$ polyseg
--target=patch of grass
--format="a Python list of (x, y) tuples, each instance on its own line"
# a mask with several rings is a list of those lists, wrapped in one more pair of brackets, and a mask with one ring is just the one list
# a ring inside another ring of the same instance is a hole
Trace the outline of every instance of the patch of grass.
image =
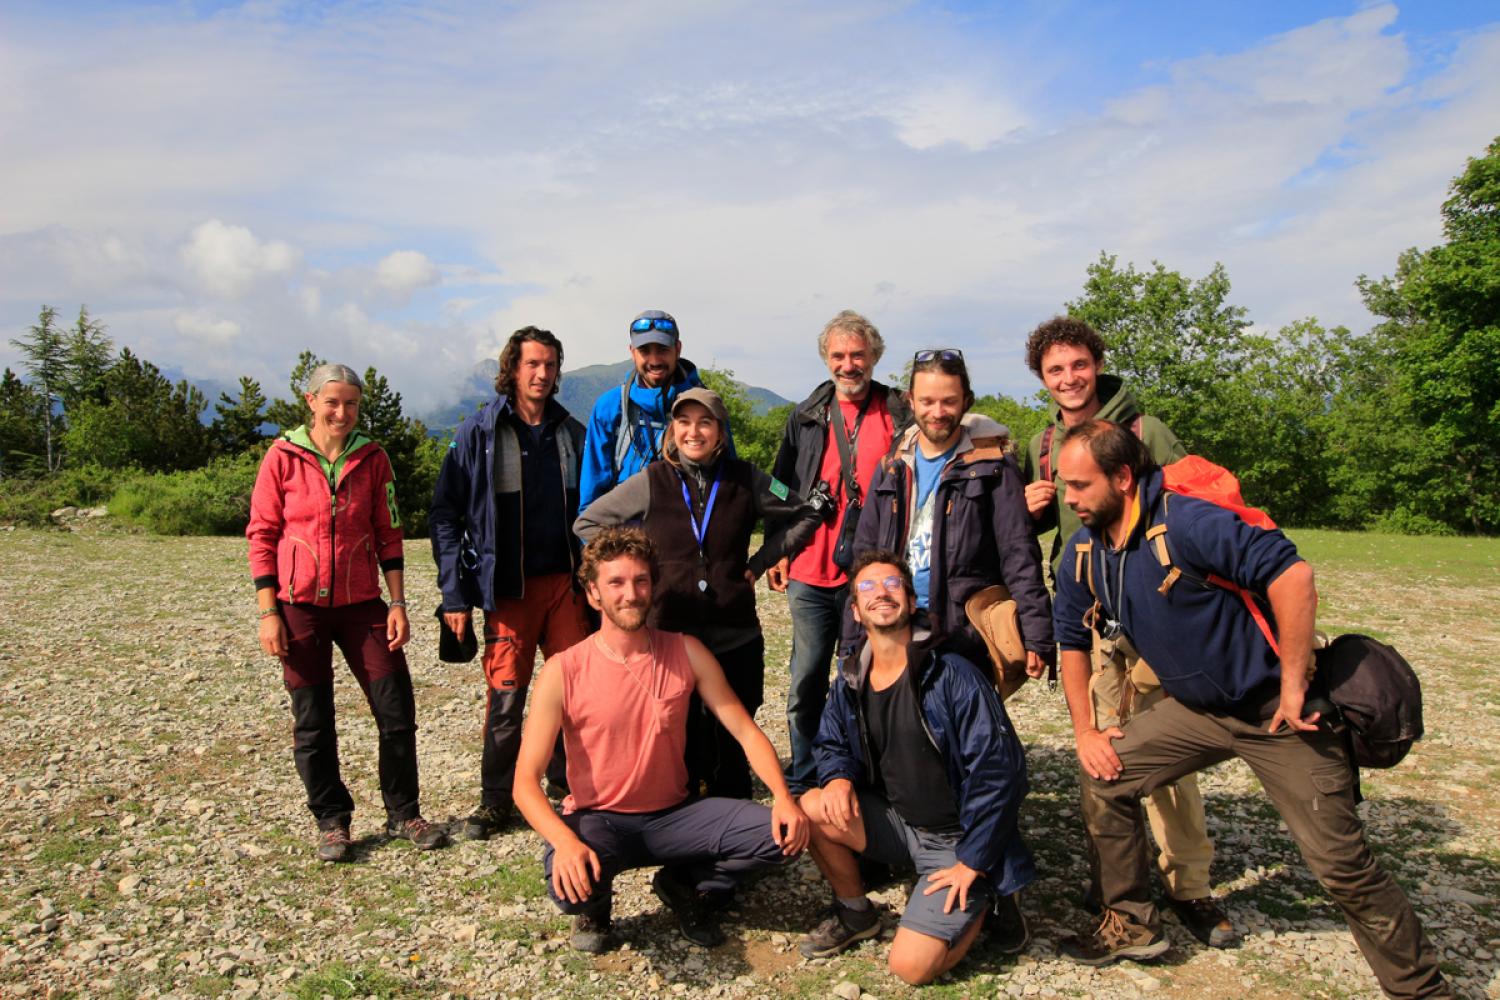
[(1310, 529), (1288, 529), (1286, 533), (1316, 570), (1361, 573), (1399, 571), (1404, 575), (1470, 584), (1477, 582), (1500, 583), (1500, 538), (1411, 536), (1368, 532), (1345, 532)]
[(198, 996), (211, 997), (217, 997), (225, 995), (232, 989), (233, 983), (229, 977), (216, 975), (196, 976), (189, 985), (190, 990)]
[(345, 963), (335, 963), (298, 978), (291, 984), (290, 993), (298, 1000), (317, 1000), (326, 995), (340, 1000), (357, 997), (370, 997), (385, 1000), (415, 995), (410, 985), (392, 973), (373, 965), (351, 966)]
[(539, 898), (547, 893), (541, 862), (535, 858), (516, 861), (511, 861), (491, 873), (463, 880), (459, 888), (466, 894), (477, 894), (496, 899), (511, 900), (518, 896), (528, 899)]
[(105, 851), (115, 846), (112, 840), (90, 835), (67, 833), (56, 833), (47, 836), (38, 849), (36, 861), (45, 867), (55, 869), (75, 864), (87, 867)]

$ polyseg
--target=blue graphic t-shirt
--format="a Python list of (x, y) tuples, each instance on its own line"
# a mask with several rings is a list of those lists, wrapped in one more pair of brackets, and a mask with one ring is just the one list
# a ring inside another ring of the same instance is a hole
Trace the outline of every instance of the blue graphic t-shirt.
[(952, 457), (957, 447), (956, 441), (954, 446), (938, 456), (927, 458), (918, 445), (915, 454), (915, 498), (916, 512), (912, 518), (907, 548), (907, 560), (913, 574), (917, 608), (929, 607), (929, 588), (931, 572), (931, 548), (933, 533), (936, 488), (944, 468)]

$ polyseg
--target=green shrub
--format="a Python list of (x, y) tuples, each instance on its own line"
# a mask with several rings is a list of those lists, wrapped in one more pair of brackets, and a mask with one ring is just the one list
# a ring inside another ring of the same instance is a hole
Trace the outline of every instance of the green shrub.
[(1404, 507), (1401, 507), (1378, 516), (1367, 525), (1367, 530), (1383, 533), (1407, 535), (1450, 536), (1458, 534), (1452, 527), (1420, 513), (1414, 512)]
[(248, 521), (250, 498), (259, 464), (261, 449), (240, 455), (219, 458), (200, 468), (179, 472), (135, 475), (121, 484), (109, 501), (110, 513), (127, 523), (161, 535), (206, 535), (243, 533)]
[(91, 463), (83, 466), (64, 469), (54, 474), (31, 478), (8, 477), (0, 480), (0, 523), (42, 526), (50, 524), (50, 512), (66, 506), (94, 506), (106, 500), (125, 477), (134, 474), (134, 470), (113, 470)]

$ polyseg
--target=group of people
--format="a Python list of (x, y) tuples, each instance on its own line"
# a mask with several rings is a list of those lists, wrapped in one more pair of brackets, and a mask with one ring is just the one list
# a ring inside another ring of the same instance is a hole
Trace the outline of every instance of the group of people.
[[(1316, 594), (1311, 570), (1281, 532), (1252, 527), (1221, 506), (1163, 489), (1160, 467), (1187, 451), (1104, 367), (1104, 342), (1082, 321), (1058, 316), (1032, 332), (1026, 361), (1053, 399), (1050, 423), (1017, 458), (1006, 428), (977, 412), (963, 353), (947, 348), (916, 351), (904, 393), (873, 379), (885, 342), (867, 318), (846, 310), (826, 324), (816, 347), (831, 376), (792, 410), (770, 474), (736, 457), (726, 406), (681, 355), (681, 332), (671, 314), (647, 310), (629, 324), (632, 373), (580, 423), (556, 401), (564, 346), (548, 330), (518, 329), (500, 352), (495, 398), (461, 425), (441, 467), (429, 519), (446, 639), (481, 644), (487, 689), (479, 800), (458, 834), (483, 840), (521, 816), (544, 839), (548, 893), (574, 920), (573, 947), (599, 953), (613, 944), (611, 882), (624, 869), (659, 865), (651, 885), (689, 940), (709, 948), (724, 940), (717, 921), (746, 876), (808, 851), (831, 887), (831, 907), (800, 944), (804, 956), (827, 957), (881, 932), (864, 880), (879, 867), (915, 869), (917, 878), (889, 951), (889, 969), (908, 983), (928, 983), (961, 961), (985, 928), (999, 951), (1020, 952), (1029, 940), (1020, 893), (1037, 875), (1019, 820), (1028, 787), (1025, 753), (1000, 697), (1022, 679), (1059, 671), (1076, 739), (1090, 878), (1087, 925), (1060, 944), (1065, 956), (1086, 964), (1159, 957), (1169, 946), (1149, 880), (1149, 819), (1168, 906), (1205, 946), (1229, 947), (1237, 932), (1211, 894), (1212, 847), (1194, 772), (1237, 755), (1254, 770), (1390, 996), (1448, 996), (1435, 954), (1404, 894), (1370, 855), (1355, 808), (1354, 776), (1337, 724), (1307, 710)], [(331, 647), (340, 646), (376, 717), (387, 832), (430, 850), (447, 835), (420, 817), (399, 514), (387, 457), (357, 430), (360, 381), (347, 367), (322, 365), (307, 385), (308, 423), (275, 441), (257, 479), (248, 534), (263, 650), (281, 660), (294, 714), (294, 757), (319, 829), (319, 858), (348, 860), (353, 802), (339, 775), (333, 708)], [(762, 703), (765, 647), (754, 596), (760, 576), (788, 599), (793, 628), (787, 715), (792, 753), (785, 767), (753, 718)], [(1020, 650), (1006, 663), (972, 608), (998, 585), (1014, 604)], [(1053, 528), (1050, 596), (1039, 538)], [(770, 793), (770, 806), (752, 800), (752, 773)]]

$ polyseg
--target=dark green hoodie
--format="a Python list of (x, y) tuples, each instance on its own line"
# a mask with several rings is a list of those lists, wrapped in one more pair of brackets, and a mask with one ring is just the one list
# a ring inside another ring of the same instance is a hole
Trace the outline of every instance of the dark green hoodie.
[[(1142, 413), (1138, 402), (1118, 376), (1100, 373), (1097, 380), (1097, 391), (1103, 405), (1093, 418), (1128, 426), (1137, 415), (1142, 417), (1139, 434), (1155, 462), (1161, 466), (1187, 456), (1187, 449), (1170, 429), (1158, 419)], [(1057, 527), (1057, 533), (1052, 542), (1050, 558), (1054, 582), (1063, 547), (1071, 536), (1082, 526), (1078, 517), (1065, 503), (1065, 489), (1057, 472), (1056, 456), (1065, 428), (1060, 407), (1053, 401), (1049, 412), (1055, 429), (1051, 454), (1053, 480), (1057, 488), (1056, 503), (1035, 522), (1039, 534)], [(1022, 468), (1023, 478), (1028, 484), (1040, 478), (1040, 455), (1043, 432), (1039, 432), (1030, 441)]]

